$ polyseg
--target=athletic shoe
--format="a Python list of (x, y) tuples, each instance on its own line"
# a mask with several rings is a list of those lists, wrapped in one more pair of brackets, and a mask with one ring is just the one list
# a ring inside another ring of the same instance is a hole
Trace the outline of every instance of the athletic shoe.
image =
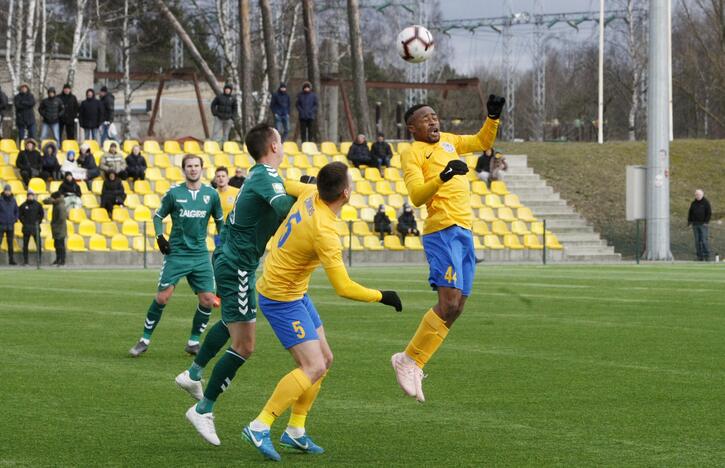
[(404, 352), (394, 354), (391, 358), (391, 362), (396, 374), (397, 382), (406, 395), (413, 397), (416, 397), (417, 393), (417, 385), (416, 383), (417, 379), (422, 379), (422, 370), (416, 365), (414, 361), (407, 356)]
[(191, 345), (187, 343), (185, 346), (184, 351), (189, 354), (192, 355), (197, 355), (200, 349), (200, 344), (198, 343)]
[(133, 357), (137, 357), (146, 352), (149, 346), (150, 345), (146, 344), (143, 340), (140, 340), (129, 350), (129, 354)]
[(422, 370), (416, 366), (417, 370), (415, 374), (416, 400), (421, 403), (425, 402), (425, 399), (422, 388), (422, 380), (427, 376), (423, 374)]
[(186, 411), (186, 417), (191, 423), (204, 440), (213, 445), (218, 446), (220, 445), (220, 440), (217, 435), (214, 424), (214, 417), (212, 413), (201, 414), (197, 412), (196, 405), (194, 405)]
[(175, 381), (178, 386), (188, 392), (194, 399), (199, 400), (203, 399), (203, 389), (201, 381), (196, 381), (190, 378), (189, 372), (190, 371), (186, 370), (175, 377)]
[(242, 430), (242, 435), (245, 440), (252, 445), (266, 458), (275, 461), (280, 461), (281, 457), (274, 447), (271, 439), (269, 430), (261, 431), (253, 431), (248, 425)]
[(305, 453), (314, 454), (320, 454), (324, 453), (324, 449), (314, 443), (310, 437), (305, 434), (302, 437), (294, 438), (285, 431), (282, 435), (279, 443), (284, 447), (297, 450)]

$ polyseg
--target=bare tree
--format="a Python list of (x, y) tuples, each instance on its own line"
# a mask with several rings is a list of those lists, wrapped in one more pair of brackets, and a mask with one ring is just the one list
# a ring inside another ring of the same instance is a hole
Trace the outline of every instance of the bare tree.
[(314, 0), (303, 0), (302, 3), (306, 45), (307, 67), (308, 79), (312, 84), (314, 91), (320, 93), (320, 75), (318, 49), (317, 44), (314, 5)]
[(25, 37), (25, 58), (22, 70), (23, 81), (30, 83), (32, 89), (33, 75), (33, 69), (35, 53), (35, 40), (37, 36), (37, 25), (35, 16), (36, 6), (36, 0), (30, 0), (28, 3), (28, 9), (26, 18)]
[(352, 55), (352, 66), (354, 103), (357, 123), (359, 132), (370, 135), (370, 123), (367, 93), (365, 82), (365, 71), (364, 67), (362, 41), (360, 34), (360, 17), (358, 0), (347, 0), (347, 8), (349, 27), (351, 55)]
[(253, 114), (253, 106), (252, 67), (253, 69), (251, 46), (251, 32), (249, 6), (249, 0), (239, 0), (240, 32), (240, 50), (241, 72), (242, 100), (241, 104), (242, 108), (242, 122), (241, 126), (244, 134), (251, 128), (254, 119)]
[[(232, 23), (229, 0), (216, 0), (217, 17), (222, 43), (222, 49), (226, 67), (225, 77), (231, 80), (237, 102), (241, 104), (242, 100), (242, 92), (240, 84), (240, 79), (237, 54), (235, 50)], [(237, 121), (241, 121), (241, 105), (237, 105)]]
[(46, 0), (40, 0), (41, 28), (41, 44), (39, 64), (39, 82), (38, 87), (42, 90), (46, 85), (48, 69), (48, 62), (49, 58), (47, 52), (47, 24), (50, 20), (50, 16), (48, 13)]
[(131, 101), (132, 95), (130, 73), (130, 64), (131, 48), (129, 36), (129, 0), (124, 0), (124, 4), (122, 28), (122, 55), (124, 76), (123, 77), (124, 106), (123, 129), (123, 140), (130, 138), (131, 108)]
[(78, 57), (82, 43), (84, 42), (88, 33), (88, 28), (84, 26), (83, 21), (84, 23), (85, 10), (88, 0), (76, 0), (76, 13), (72, 47), (68, 72), (66, 81), (71, 87), (73, 86), (78, 62)]
[(269, 3), (269, 0), (259, 0), (261, 15), (264, 40), (264, 45), (266, 61), (266, 67), (269, 84), (269, 93), (275, 92), (276, 87), (279, 83), (279, 69), (276, 55), (277, 47), (275, 37), (275, 33), (272, 24), (272, 16)]
[(285, 82), (287, 81), (289, 65), (291, 60), (292, 52), (295, 43), (296, 37), (296, 29), (298, 21), (301, 4), (297, 3), (295, 6), (290, 30), (282, 68), (280, 79), (281, 82)]
[[(13, 63), (11, 55), (12, 45), (12, 35), (14, 22), (13, 19), (15, 0), (9, 0), (8, 10), (7, 14), (5, 55), (6, 63), (10, 76), (13, 88), (13, 89), (17, 89), (19, 82), (19, 73)], [(22, 3), (22, 0), (19, 1)]]

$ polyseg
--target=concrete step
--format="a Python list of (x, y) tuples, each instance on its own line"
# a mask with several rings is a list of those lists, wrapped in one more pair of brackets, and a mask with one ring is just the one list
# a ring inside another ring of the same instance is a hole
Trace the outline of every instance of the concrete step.
[(610, 254), (570, 254), (567, 252), (565, 252), (565, 261), (580, 262), (592, 263), (601, 262), (617, 262), (621, 261), (621, 254), (616, 253)]

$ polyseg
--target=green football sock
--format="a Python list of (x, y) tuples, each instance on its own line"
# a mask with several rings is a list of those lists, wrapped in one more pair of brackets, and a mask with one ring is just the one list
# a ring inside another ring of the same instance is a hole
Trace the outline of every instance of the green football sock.
[(208, 384), (204, 392), (204, 398), (212, 401), (216, 401), (219, 395), (228, 388), (236, 373), (240, 366), (244, 364), (246, 360), (240, 355), (229, 348), (217, 362), (213, 370)]
[(193, 319), (191, 331), (189, 340), (192, 341), (198, 342), (202, 333), (203, 333), (207, 326), (211, 313), (211, 308), (204, 307), (199, 304), (197, 308)]
[(215, 401), (210, 400), (205, 397), (203, 399), (198, 402), (196, 406), (196, 410), (199, 414), (203, 414), (212, 412)]
[(211, 327), (206, 335), (198, 353), (194, 359), (193, 363), (189, 370), (190, 375), (193, 380), (201, 380), (201, 372), (209, 362), (227, 342), (230, 336), (227, 328), (224, 323), (220, 320)]
[(144, 326), (143, 337), (145, 339), (150, 340), (152, 334), (159, 322), (166, 304), (160, 304), (154, 299), (149, 307), (146, 318)]

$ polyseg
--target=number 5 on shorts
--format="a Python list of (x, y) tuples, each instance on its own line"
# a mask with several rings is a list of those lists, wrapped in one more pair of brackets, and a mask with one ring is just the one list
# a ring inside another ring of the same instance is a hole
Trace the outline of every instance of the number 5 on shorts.
[(295, 332), (297, 337), (300, 339), (304, 338), (306, 334), (304, 328), (301, 326), (300, 321), (294, 321), (293, 323), (292, 321), (292, 326)]
[(452, 266), (449, 266), (444, 276), (444, 279), (450, 283), (455, 283), (457, 280), (457, 275), (453, 270)]

